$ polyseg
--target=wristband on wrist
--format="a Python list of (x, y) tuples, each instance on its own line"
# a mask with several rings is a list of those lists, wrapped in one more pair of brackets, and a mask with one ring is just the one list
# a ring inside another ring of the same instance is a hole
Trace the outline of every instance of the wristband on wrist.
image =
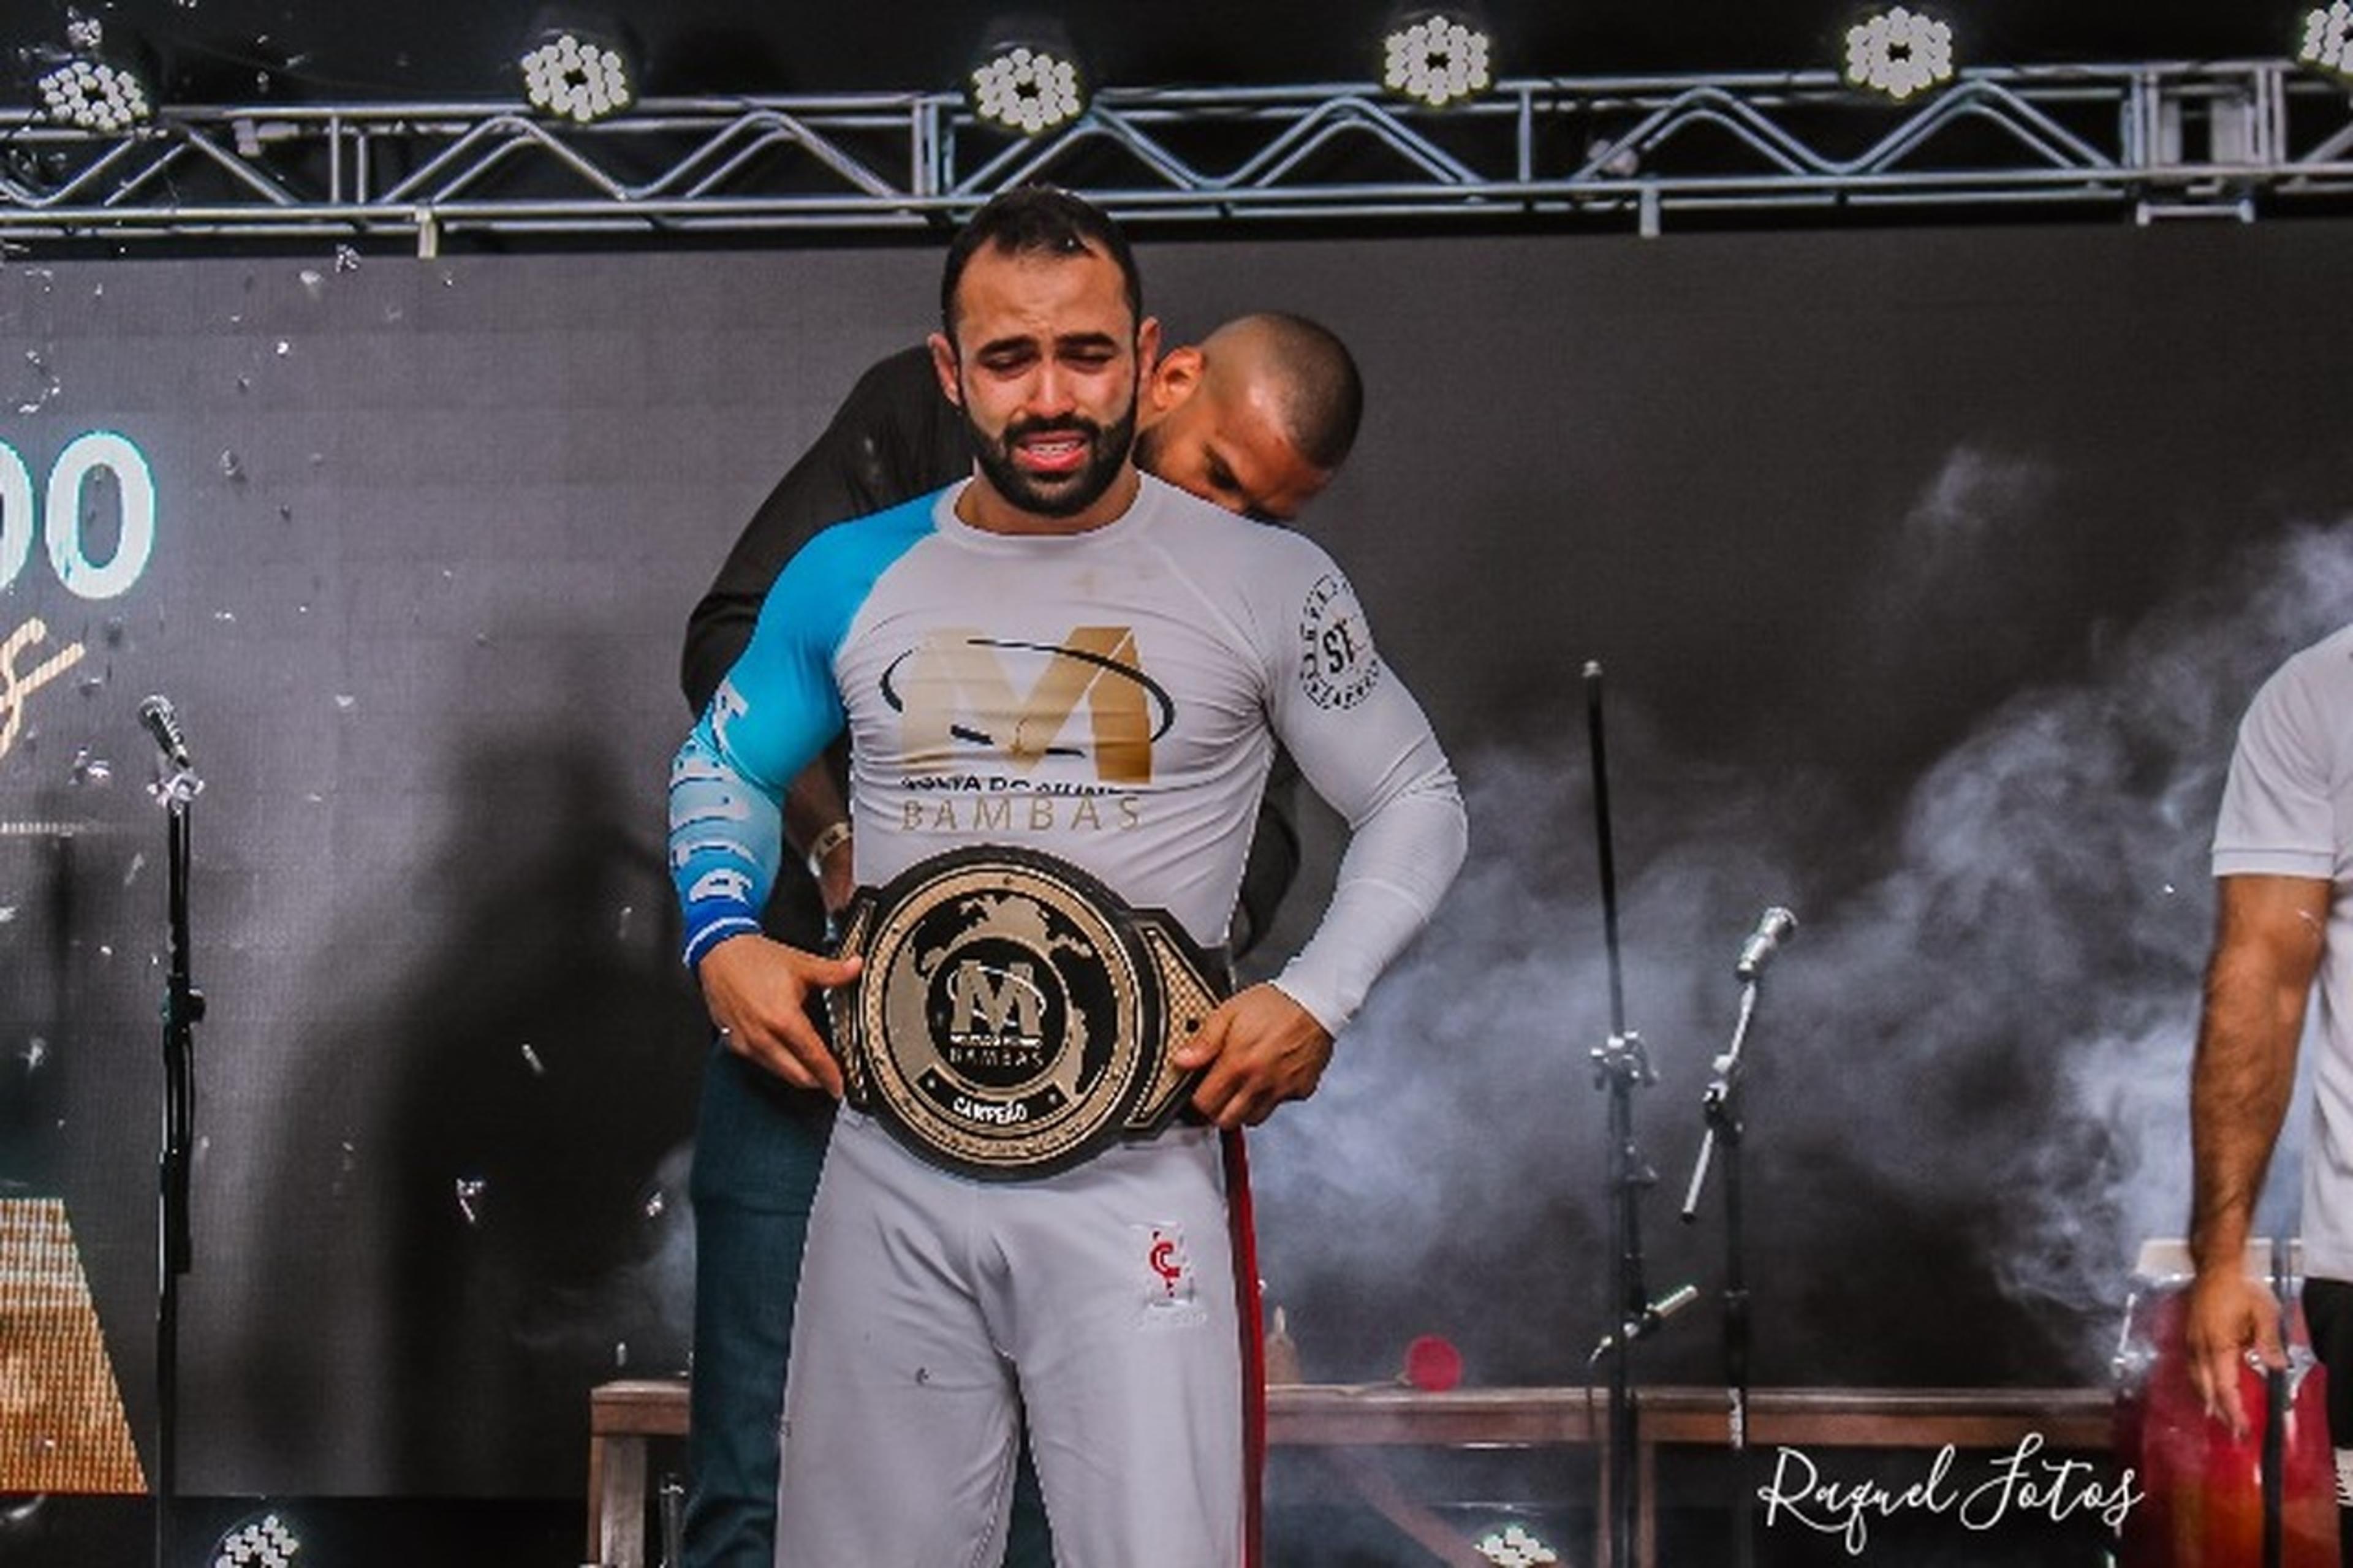
[(807, 852), (807, 862), (813, 875), (821, 875), (824, 861), (835, 850), (849, 841), (853, 835), (852, 824), (847, 819), (834, 823), (821, 831), (811, 840)]

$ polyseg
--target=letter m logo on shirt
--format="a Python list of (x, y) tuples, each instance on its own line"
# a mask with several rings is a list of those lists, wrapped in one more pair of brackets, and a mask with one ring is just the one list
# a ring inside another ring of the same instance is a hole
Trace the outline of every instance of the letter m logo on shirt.
[[(1092, 755), (1098, 778), (1109, 784), (1145, 784), (1152, 778), (1152, 742), (1174, 717), (1167, 695), (1141, 669), (1133, 630), (1120, 626), (1076, 627), (1058, 645), (993, 638), (971, 628), (941, 628), (893, 664), (882, 681), (885, 700), (902, 713), (905, 762), (911, 768), (946, 767), (981, 748), (1028, 772), (1045, 757)], [(1082, 706), (1089, 728), (1082, 749), (1069, 733)]]

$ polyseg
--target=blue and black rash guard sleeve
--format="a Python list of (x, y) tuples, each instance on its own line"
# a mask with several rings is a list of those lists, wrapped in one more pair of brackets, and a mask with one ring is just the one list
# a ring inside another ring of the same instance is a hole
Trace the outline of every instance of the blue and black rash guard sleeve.
[(750, 643), (720, 687), (673, 762), (670, 785), (670, 864), (685, 921), (684, 958), (691, 969), (719, 942), (735, 934), (755, 933), (782, 857), (782, 799), (792, 780), (841, 730), (845, 718), (832, 660), (855, 615), (883, 572), (932, 529), (930, 497), (820, 533), (785, 567), (763, 606)]

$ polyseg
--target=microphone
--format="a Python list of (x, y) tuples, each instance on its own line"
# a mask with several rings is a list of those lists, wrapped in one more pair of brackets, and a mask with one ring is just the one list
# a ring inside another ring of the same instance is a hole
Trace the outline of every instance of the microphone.
[(1764, 911), (1755, 930), (1743, 944), (1736, 963), (1736, 977), (1744, 982), (1753, 982), (1758, 978), (1782, 942), (1795, 931), (1798, 922), (1792, 911), (1782, 906), (1772, 906)]
[[(1700, 1290), (1694, 1286), (1686, 1283), (1645, 1307), (1641, 1316), (1624, 1328), (1622, 1338), (1627, 1341), (1638, 1340), (1652, 1332), (1669, 1318), (1698, 1300)], [(1603, 1337), (1588, 1359), (1596, 1360), (1620, 1344), (1621, 1335), (1613, 1333)]]
[(142, 700), (138, 709), (139, 719), (165, 757), (174, 766), (184, 770), (192, 768), (192, 760), (174, 707), (168, 698), (161, 695), (151, 695)]

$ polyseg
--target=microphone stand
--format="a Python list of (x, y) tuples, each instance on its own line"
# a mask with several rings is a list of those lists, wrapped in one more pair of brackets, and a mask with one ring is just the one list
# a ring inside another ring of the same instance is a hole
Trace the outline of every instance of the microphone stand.
[[(2285, 1503), (2284, 1470), (2289, 1375), (2286, 1367), (2265, 1367), (2264, 1373), (2266, 1398), (2261, 1456), (2261, 1489), (2263, 1509), (2262, 1568), (2281, 1568), (2284, 1549), (2284, 1513)], [(2277, 1330), (2282, 1345), (2291, 1343), (2290, 1319), (2294, 1310), (2288, 1289), (2289, 1244), (2285, 1237), (2274, 1237), (2271, 1243), (2270, 1284), (2280, 1310)]]
[(1759, 979), (1753, 972), (1745, 977), (1737, 1018), (1728, 1050), (1713, 1062), (1715, 1075), (1703, 1096), (1706, 1129), (1680, 1215), (1684, 1224), (1694, 1224), (1715, 1151), (1722, 1146), (1725, 1220), (1725, 1254), (1723, 1324), (1732, 1484), (1733, 1564), (1746, 1568), (1754, 1562), (1754, 1494), (1746, 1484), (1746, 1403), (1749, 1388), (1750, 1315), (1745, 1279), (1745, 1247), (1741, 1152), (1744, 1129), (1740, 1101), (1744, 1044), (1758, 1001)]
[(178, 1281), (191, 1265), (190, 1162), (194, 1112), (194, 1026), (205, 1016), (205, 997), (192, 984), (189, 905), (191, 805), (204, 784), (185, 760), (184, 748), (176, 758), (166, 752), (166, 774), (152, 790), (166, 812), (170, 959), (164, 1012), (163, 1049), (164, 1078), (159, 1163), (159, 1260), (156, 1361), (158, 1430), (154, 1487), (154, 1561), (157, 1568), (168, 1568), (177, 1486)]
[(1640, 1502), (1636, 1458), (1639, 1424), (1632, 1378), (1631, 1343), (1658, 1321), (1645, 1289), (1640, 1225), (1640, 1194), (1656, 1180), (1635, 1142), (1631, 1097), (1634, 1087), (1657, 1081), (1639, 1037), (1626, 1027), (1602, 710), (1602, 669), (1597, 661), (1584, 666), (1610, 1005), (1610, 1030), (1605, 1044), (1591, 1050), (1598, 1087), (1609, 1094), (1608, 1187), (1611, 1196), (1611, 1292), (1620, 1319), (1609, 1383), (1608, 1466), (1611, 1568), (1632, 1568), (1634, 1526)]

